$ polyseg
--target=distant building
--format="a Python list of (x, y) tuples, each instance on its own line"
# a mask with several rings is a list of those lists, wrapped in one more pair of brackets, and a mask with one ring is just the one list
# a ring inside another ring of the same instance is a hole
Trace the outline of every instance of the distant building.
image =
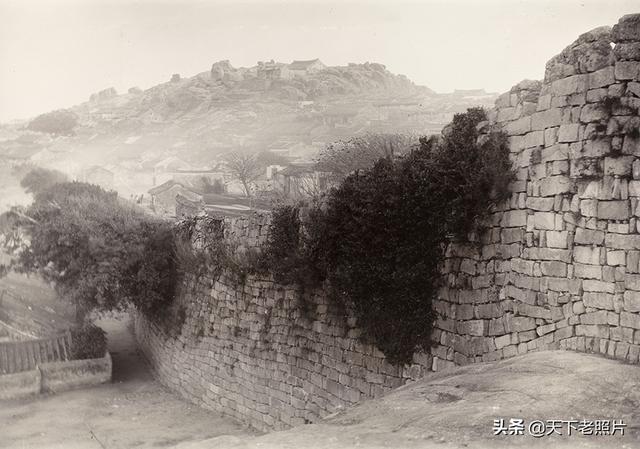
[(288, 79), (292, 76), (286, 64), (274, 62), (274, 60), (270, 61), (266, 62), (259, 61), (257, 66), (256, 73), (258, 78), (267, 80)]
[(112, 189), (114, 186), (114, 180), (115, 176), (113, 172), (101, 166), (95, 165), (82, 171), (81, 176), (81, 180), (87, 183), (92, 184), (98, 185), (104, 188), (108, 189)]
[[(147, 191), (151, 196), (151, 206), (156, 213), (173, 217), (179, 217), (178, 212), (183, 210), (184, 203), (188, 200), (192, 203), (197, 203), (202, 201), (202, 195), (189, 189), (180, 183), (172, 180), (166, 182)], [(177, 204), (179, 200), (182, 204)], [(180, 200), (176, 199), (180, 196)]]
[(220, 171), (206, 170), (174, 170), (166, 173), (171, 175), (171, 179), (196, 192), (205, 193), (225, 193), (226, 191), (225, 174)]
[(288, 65), (288, 70), (292, 76), (306, 76), (312, 73), (320, 71), (327, 67), (318, 59), (312, 60), (302, 60), (294, 61)]
[(277, 171), (272, 177), (272, 189), (277, 193), (287, 198), (298, 199), (319, 194), (327, 190), (330, 186), (329, 174), (315, 170), (315, 163), (308, 163), (289, 166), (282, 170)]

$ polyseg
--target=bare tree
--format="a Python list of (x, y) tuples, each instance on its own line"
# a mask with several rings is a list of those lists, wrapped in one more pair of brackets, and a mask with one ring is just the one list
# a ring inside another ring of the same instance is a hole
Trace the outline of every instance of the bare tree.
[(228, 154), (225, 158), (225, 162), (233, 177), (242, 183), (246, 197), (251, 197), (251, 187), (255, 182), (263, 173), (265, 168), (263, 163), (259, 159), (257, 155), (246, 152), (235, 151)]
[(321, 151), (317, 161), (317, 170), (331, 173), (333, 180), (341, 180), (356, 170), (370, 168), (379, 158), (397, 156), (410, 151), (414, 147), (418, 145), (418, 138), (412, 135), (394, 134), (366, 134), (344, 141), (339, 141), (331, 144)]

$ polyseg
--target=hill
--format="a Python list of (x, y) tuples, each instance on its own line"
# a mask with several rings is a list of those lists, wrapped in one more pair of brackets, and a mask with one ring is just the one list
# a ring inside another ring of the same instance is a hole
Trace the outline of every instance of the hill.
[(70, 135), (49, 134), (28, 123), (0, 125), (0, 157), (13, 162), (29, 161), (64, 170), (72, 176), (93, 165), (105, 166), (117, 173), (119, 168), (143, 170), (169, 156), (177, 156), (196, 167), (214, 166), (217, 159), (226, 152), (241, 148), (253, 151), (268, 150), (307, 160), (328, 143), (368, 132), (388, 133), (392, 132), (425, 134), (438, 132), (456, 113), (472, 105), (492, 105), (496, 96), (477, 90), (438, 94), (425, 87), (416, 85), (404, 76), (391, 73), (382, 64), (368, 63), (329, 68), (316, 59), (285, 64), (269, 61), (247, 68), (235, 68), (227, 61), (215, 62), (210, 70), (188, 78), (175, 74), (166, 82), (145, 90), (133, 88), (120, 95), (112, 87), (93, 94), (88, 101), (69, 109), (77, 118), (77, 124)]

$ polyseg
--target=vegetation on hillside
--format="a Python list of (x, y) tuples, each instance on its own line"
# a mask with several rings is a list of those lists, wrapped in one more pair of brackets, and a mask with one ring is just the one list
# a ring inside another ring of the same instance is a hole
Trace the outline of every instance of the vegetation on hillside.
[(171, 225), (146, 214), (141, 210), (123, 201), (113, 192), (107, 192), (97, 186), (78, 182), (56, 183), (48, 189), (36, 192), (33, 203), (25, 208), (16, 207), (1, 216), (4, 247), (14, 256), (10, 268), (18, 272), (37, 273), (45, 280), (53, 283), (60, 296), (75, 303), (78, 323), (82, 323), (91, 311), (101, 312), (125, 309), (130, 303), (151, 316), (170, 304), (177, 284), (177, 274), (174, 255), (174, 239)]
[[(241, 283), (252, 272), (270, 272), (278, 283), (298, 285), (303, 291), (325, 286), (338, 307), (356, 317), (364, 339), (375, 344), (393, 363), (407, 363), (417, 349), (429, 346), (435, 314), (432, 304), (441, 281), (440, 269), (446, 245), (454, 235), (464, 238), (478, 225), (478, 220), (495, 204), (508, 198), (507, 184), (514, 178), (505, 134), (492, 131), (479, 136), (479, 125), (487, 118), (483, 109), (474, 108), (455, 116), (442, 138), (420, 138), (419, 145), (407, 152), (397, 151), (406, 142), (353, 140), (351, 144), (365, 149), (363, 159), (347, 158), (353, 169), (326, 197), (306, 205), (282, 206), (274, 210), (269, 238), (260, 256), (223, 239), (218, 222), (203, 230), (218, 242), (195, 250), (191, 242), (197, 221), (187, 220), (177, 227), (148, 215), (98, 186), (75, 182), (50, 182), (56, 174), (30, 176), (39, 182), (27, 183), (35, 194), (33, 204), (24, 209), (15, 208), (2, 216), (4, 243), (16, 256), (12, 268), (25, 272), (35, 272), (54, 284), (61, 294), (77, 303), (80, 322), (91, 311), (119, 310), (131, 304), (150, 317), (166, 316), (182, 274), (218, 274), (227, 269)], [(369, 166), (374, 154), (383, 156)], [(261, 165), (257, 158), (251, 164)], [(324, 154), (331, 156), (335, 149)]]
[(46, 133), (58, 136), (65, 136), (72, 135), (78, 123), (78, 116), (73, 111), (67, 110), (58, 110), (39, 115), (29, 123), (27, 128), (30, 130)]
[(274, 212), (271, 236), (265, 250), (266, 264), (280, 283), (306, 283), (309, 288), (319, 287), (324, 280), (334, 300), (355, 315), (367, 341), (375, 343), (391, 361), (398, 363), (409, 362), (416, 349), (428, 346), (435, 314), (432, 306), (441, 278), (439, 269), (447, 243), (453, 234), (464, 238), (493, 204), (505, 200), (508, 194), (507, 185), (513, 178), (506, 139), (503, 133), (491, 132), (479, 143), (477, 125), (486, 118), (483, 110), (478, 108), (456, 116), (442, 140), (421, 138), (419, 148), (402, 158), (382, 157), (370, 169), (353, 172), (320, 204), (304, 206), (306, 219), (302, 222), (298, 207), (284, 206)]

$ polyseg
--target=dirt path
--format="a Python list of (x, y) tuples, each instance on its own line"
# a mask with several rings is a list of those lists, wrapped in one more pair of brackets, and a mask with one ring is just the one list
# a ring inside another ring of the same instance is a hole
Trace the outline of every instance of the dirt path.
[(251, 432), (229, 419), (200, 408), (181, 399), (154, 380), (148, 368), (136, 349), (134, 340), (127, 328), (125, 321), (109, 319), (99, 323), (108, 333), (110, 350), (113, 358), (113, 383), (102, 386), (20, 401), (6, 401), (0, 404), (0, 448), (30, 448), (65, 449), (82, 448), (95, 449), (154, 448), (171, 447), (179, 443), (200, 441), (227, 434), (231, 440)]

